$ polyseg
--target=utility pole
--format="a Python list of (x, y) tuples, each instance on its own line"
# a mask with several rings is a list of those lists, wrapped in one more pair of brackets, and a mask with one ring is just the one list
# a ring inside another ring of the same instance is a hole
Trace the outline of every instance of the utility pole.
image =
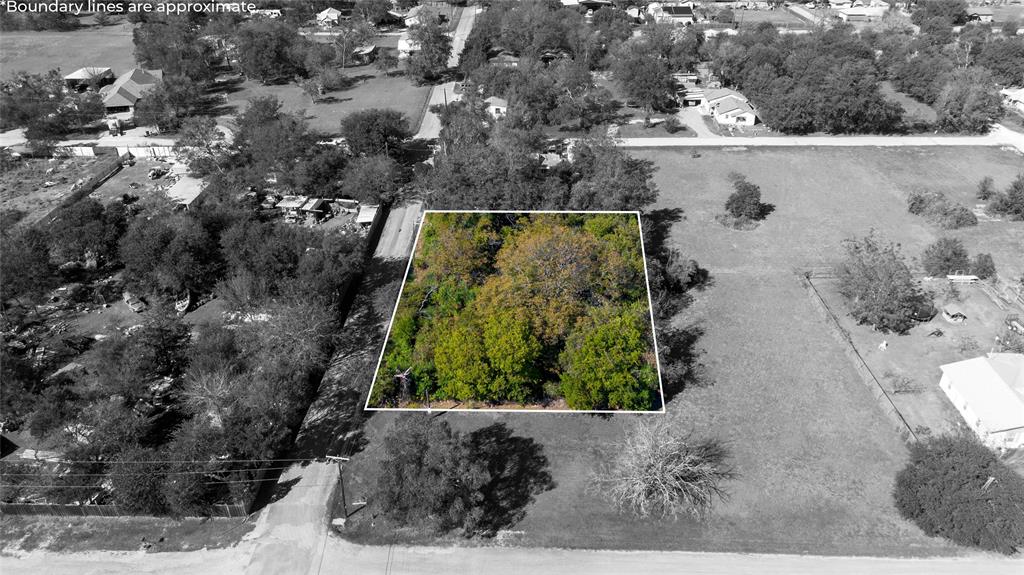
[(339, 476), (339, 480), (343, 505), (344, 517), (342, 523), (343, 526), (349, 515), (347, 508), (347, 501), (344, 484), (343, 467), (343, 463), (349, 461), (348, 457), (331, 456), (330, 455), (326, 456), (326, 460), (336, 462), (338, 466)]

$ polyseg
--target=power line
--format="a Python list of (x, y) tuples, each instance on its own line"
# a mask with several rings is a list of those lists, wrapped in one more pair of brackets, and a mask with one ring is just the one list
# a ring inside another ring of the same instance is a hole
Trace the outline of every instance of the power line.
[[(252, 471), (263, 471), (282, 470), (287, 469), (292, 466), (280, 466), (276, 467), (256, 467), (232, 469), (215, 469), (204, 471), (168, 471), (161, 474), (165, 475), (195, 475)], [(55, 477), (105, 477), (112, 474), (108, 473), (72, 473), (55, 475)], [(7, 473), (0, 470), (0, 478), (21, 476), (28, 477), (38, 477), (42, 474), (36, 473)], [(149, 475), (149, 473), (143, 472), (133, 472), (131, 473), (116, 473), (120, 476), (136, 476)]]
[(13, 461), (0, 461), (0, 464), (16, 464), (27, 463), (50, 464), (98, 464), (121, 463), (144, 464), (167, 463), (235, 463), (268, 462), (274, 463), (281, 462), (290, 462), (313, 461), (317, 458), (283, 458), (279, 459), (276, 458), (272, 459), (242, 459), (188, 460), (129, 460), (107, 461), (83, 460), (61, 460), (54, 462), (35, 460)]

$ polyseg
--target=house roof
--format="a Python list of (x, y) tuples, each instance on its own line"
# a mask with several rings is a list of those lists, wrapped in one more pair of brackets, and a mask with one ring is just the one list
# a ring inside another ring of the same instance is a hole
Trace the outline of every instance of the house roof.
[(367, 45), (359, 46), (353, 50), (353, 55), (367, 55), (373, 53), (377, 48), (377, 46), (373, 44), (369, 44)]
[(379, 206), (377, 205), (369, 205), (365, 206), (360, 206), (359, 211), (356, 217), (356, 224), (372, 224), (376, 216)]
[(967, 9), (967, 15), (992, 16), (994, 13), (992, 7), (980, 6), (975, 7), (971, 7)]
[(730, 89), (722, 88), (717, 88), (715, 89), (710, 89), (706, 91), (706, 98), (709, 104), (721, 100), (728, 98), (734, 98), (745, 102), (746, 98), (740, 93)]
[(329, 203), (327, 200), (320, 198), (311, 198), (300, 208), (304, 211), (313, 211), (317, 212), (329, 210)]
[(724, 100), (723, 99), (715, 111), (719, 114), (726, 114), (737, 115), (748, 112), (753, 113), (754, 111), (752, 107), (745, 101), (733, 97), (729, 97)]
[(693, 12), (691, 6), (684, 6), (670, 5), (668, 6), (663, 6), (662, 10), (664, 13), (674, 17), (693, 17)]
[(300, 209), (307, 202), (308, 198), (305, 196), (284, 196), (281, 201), (277, 203), (276, 208), (287, 209)]
[(342, 12), (334, 8), (327, 8), (316, 15), (316, 19), (336, 19), (341, 16)]
[(162, 70), (144, 70), (140, 68), (135, 68), (118, 77), (114, 83), (104, 88), (101, 92), (104, 96), (104, 106), (110, 108), (114, 107), (133, 106), (146, 90), (150, 89), (162, 80)]
[(111, 68), (107, 67), (83, 67), (63, 77), (66, 80), (76, 80), (87, 81), (97, 77), (113, 76)]
[(500, 107), (507, 107), (509, 103), (505, 99), (495, 96), (491, 96), (483, 101), (489, 106)]
[(980, 357), (941, 366), (941, 370), (948, 378), (951, 387), (959, 396), (965, 400), (980, 421), (980, 426), (991, 432), (996, 432), (1024, 427), (1024, 354), (991, 353), (984, 357)]
[(188, 206), (201, 194), (204, 187), (203, 180), (186, 175), (181, 175), (178, 181), (165, 191), (167, 196), (177, 204)]

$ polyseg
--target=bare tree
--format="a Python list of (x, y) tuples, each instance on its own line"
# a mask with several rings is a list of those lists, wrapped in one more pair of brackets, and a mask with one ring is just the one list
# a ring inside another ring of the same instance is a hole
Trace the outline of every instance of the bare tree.
[(609, 496), (620, 510), (630, 512), (639, 517), (674, 517), (688, 515), (704, 520), (709, 516), (715, 500), (726, 500), (727, 493), (720, 484), (737, 476), (725, 462), (729, 455), (723, 443), (714, 439), (696, 441), (688, 434), (679, 432), (664, 423), (650, 424), (640, 423), (628, 433), (612, 463), (597, 476), (594, 486)]

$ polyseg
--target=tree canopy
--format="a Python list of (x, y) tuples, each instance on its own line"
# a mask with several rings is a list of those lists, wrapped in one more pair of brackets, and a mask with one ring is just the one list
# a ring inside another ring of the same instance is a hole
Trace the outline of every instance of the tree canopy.
[(646, 410), (657, 404), (658, 379), (638, 228), (631, 214), (578, 215), (431, 213), (425, 222), (376, 381), (372, 401), (381, 404), (440, 401), (526, 404), (564, 400), (570, 409), (617, 409)]

